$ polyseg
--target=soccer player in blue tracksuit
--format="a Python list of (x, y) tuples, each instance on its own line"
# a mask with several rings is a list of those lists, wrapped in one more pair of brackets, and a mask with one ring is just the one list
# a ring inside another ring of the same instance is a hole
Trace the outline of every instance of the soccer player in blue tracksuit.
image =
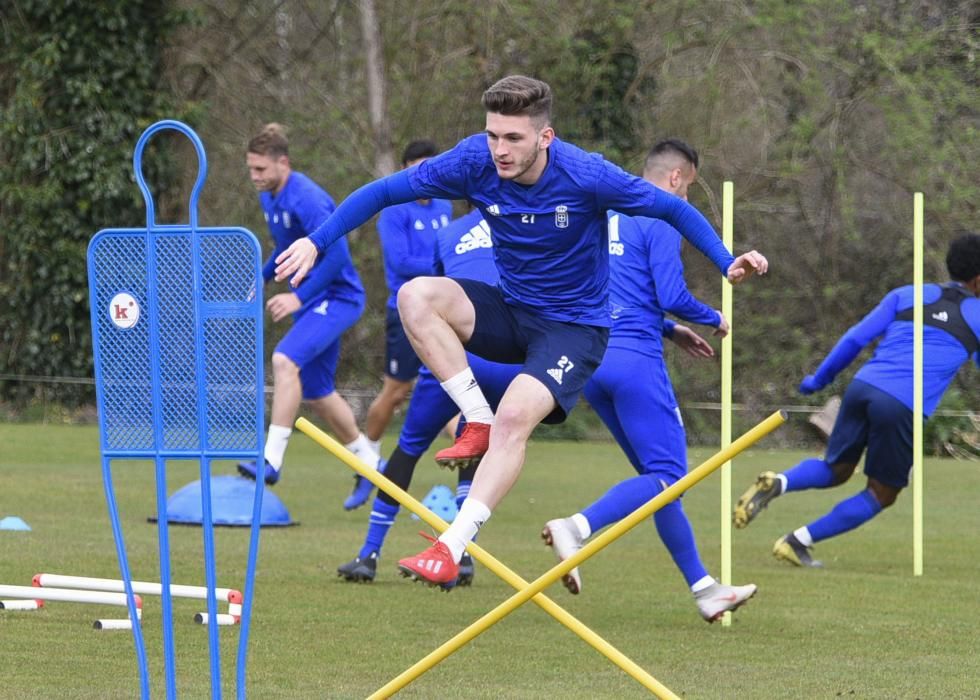
[[(620, 482), (593, 504), (570, 517), (550, 520), (541, 534), (561, 561), (575, 554), (590, 535), (628, 515), (687, 474), (686, 438), (681, 416), (664, 360), (661, 336), (665, 329), (665, 311), (691, 322), (716, 327), (716, 335), (727, 335), (728, 325), (722, 314), (694, 298), (686, 288), (680, 252), (681, 236), (663, 220), (632, 218), (610, 211), (609, 230), (611, 331), (604, 359), (584, 389), (584, 395), (611, 432), (639, 475)], [(678, 499), (654, 513), (656, 529), (690, 588), (702, 617), (711, 623), (755, 594), (756, 586), (725, 586), (709, 575), (698, 554), (694, 533)], [(660, 188), (686, 199), (688, 188), (697, 178), (698, 153), (685, 142), (671, 139), (656, 143), (646, 158), (642, 177)], [(563, 584), (574, 594), (581, 592), (581, 577), (577, 567), (563, 577)]]
[[(442, 388), (438, 380), (423, 366), (411, 398), (397, 446), (387, 461), (384, 475), (406, 491), (409, 487), (416, 464), (438, 435), (442, 428), (458, 411), (455, 404)], [(490, 229), (479, 210), (474, 210), (437, 232), (434, 263), (432, 273), (458, 279), (476, 280), (489, 284), (496, 284), (499, 278), (493, 258)], [(375, 576), (377, 563), (384, 540), (400, 509), (399, 502), (380, 490), (374, 501), (364, 543), (356, 558), (338, 567), (338, 574), (349, 581), (372, 581)], [(520, 370), (520, 366), (494, 363), (472, 355), (469, 360), (475, 376), (485, 391), (491, 406), (496, 408), (507, 387)], [(456, 497), (457, 505), (461, 506), (467, 495), (476, 467), (475, 463), (460, 470)], [(468, 585), (473, 581), (474, 569), (471, 557), (465, 553), (460, 562), (457, 585)]]
[[(378, 457), (365, 436), (359, 431), (351, 408), (335, 390), (334, 377), (340, 350), (340, 337), (361, 317), (365, 302), (365, 292), (352, 262), (346, 241), (339, 241), (327, 248), (304, 282), (290, 291), (273, 295), (265, 304), (273, 321), (278, 322), (292, 314), (293, 325), (276, 347), (272, 357), (274, 388), (270, 425), (265, 445), (263, 477), (270, 486), (279, 480), (285, 452), (301, 399), (305, 399), (345, 445), (367, 463), (376, 468)], [(329, 217), (335, 207), (329, 195), (307, 176), (291, 169), (285, 132), (279, 124), (269, 124), (249, 142), (246, 155), (251, 180), (259, 193), (259, 200), (274, 243), (274, 251), (264, 266), (263, 275), (267, 283), (273, 278), (276, 257), (294, 241), (307, 235)], [(259, 470), (254, 461), (240, 463), (237, 470), (245, 476), (255, 479)]]
[[(844, 533), (864, 524), (893, 503), (907, 483), (912, 466), (913, 402), (913, 286), (903, 286), (889, 292), (867, 316), (847, 331), (814, 373), (804, 378), (798, 391), (807, 395), (823, 389), (851, 363), (864, 347), (881, 336), (872, 358), (859, 369), (847, 389), (823, 459), (806, 459), (784, 473), (763, 472), (735, 505), (734, 526), (744, 528), (773, 499), (785, 493), (840, 485), (851, 477), (865, 450), (866, 489), (838, 503), (828, 514), (778, 539), (772, 551), (777, 558), (798, 566), (820, 566), (811, 553), (812, 544)], [(965, 234), (952, 242), (945, 259), (951, 283), (924, 285), (923, 372), (923, 415), (929, 418), (960, 367), (971, 358), (980, 364), (980, 234)]]
[[(604, 354), (608, 333), (608, 252), (606, 210), (668, 220), (735, 283), (767, 268), (767, 260), (754, 251), (733, 259), (703, 216), (687, 203), (618, 168), (600, 157), (558, 140), (550, 123), (551, 91), (547, 83), (523, 76), (508, 76), (489, 88), (483, 97), (487, 129), (418, 166), (368, 184), (352, 194), (311, 238), (299, 240), (277, 259), (276, 279), (302, 280), (322, 249), (386, 206), (423, 197), (466, 198), (482, 212), (493, 234), (495, 260), (501, 278), (498, 286), (443, 277), (419, 277), (405, 284), (397, 297), (401, 319), (418, 356), (440, 381), (468, 422), (465, 430), (453, 446), (436, 454), (437, 461), (448, 466), (463, 466), (483, 457), (469, 495), (449, 529), (423, 553), (400, 561), (402, 572), (432, 585), (456, 579), (457, 565), (467, 545), (520, 475), (528, 437), (539, 421), (562, 422)], [(468, 365), (466, 350), (489, 360), (524, 364), (493, 414)]]
[[(365, 422), (365, 432), (375, 452), (381, 453), (381, 439), (394, 413), (407, 397), (422, 365), (403, 330), (397, 307), (397, 292), (405, 282), (417, 276), (431, 274), (432, 254), (437, 231), (448, 224), (452, 217), (452, 203), (443, 199), (420, 198), (382, 210), (377, 225), (382, 252), (386, 283), (389, 293), (386, 305), (385, 369), (382, 389), (369, 406)], [(402, 154), (402, 169), (417, 165), (438, 153), (438, 147), (431, 141), (417, 140), (408, 144)], [(369, 481), (355, 474), (354, 490), (344, 505), (345, 509), (359, 506), (369, 497), (372, 487)]]

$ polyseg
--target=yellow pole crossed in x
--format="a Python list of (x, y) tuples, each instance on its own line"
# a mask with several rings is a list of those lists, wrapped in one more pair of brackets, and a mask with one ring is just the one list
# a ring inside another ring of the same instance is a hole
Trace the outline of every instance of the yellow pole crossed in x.
[[(468, 550), (474, 558), (519, 591), (374, 693), (370, 698), (388, 698), (530, 599), (573, 631), (660, 698), (673, 698), (677, 696), (587, 627), (541, 593), (544, 589), (692, 487), (735, 456), (771, 432), (786, 420), (786, 412), (778, 411), (770, 416), (641, 507), (587, 544), (576, 554), (553, 567), (531, 583), (524, 580), (475, 543), (469, 545)], [(449, 526), (415, 499), (380, 474), (368, 468), (338, 443), (305, 419), (299, 418), (295, 426), (342, 461), (418, 515), (429, 525), (441, 532)]]

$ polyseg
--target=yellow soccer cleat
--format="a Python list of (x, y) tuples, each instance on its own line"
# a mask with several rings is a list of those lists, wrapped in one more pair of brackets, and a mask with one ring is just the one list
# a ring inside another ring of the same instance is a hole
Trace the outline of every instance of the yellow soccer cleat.
[(770, 501), (781, 494), (782, 488), (780, 480), (775, 472), (768, 471), (760, 474), (754, 483), (736, 502), (733, 515), (733, 524), (738, 529), (746, 527), (758, 514), (762, 510), (766, 508)]

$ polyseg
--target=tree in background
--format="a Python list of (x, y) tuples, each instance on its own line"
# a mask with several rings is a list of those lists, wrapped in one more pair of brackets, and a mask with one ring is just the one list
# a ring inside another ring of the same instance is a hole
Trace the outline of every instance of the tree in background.
[[(182, 116), (161, 78), (161, 46), (185, 18), (164, 2), (119, 0), (102, 3), (67, 3), (56, 0), (13, 0), (0, 18), (0, 301), (0, 398), (26, 400), (41, 389), (37, 384), (3, 380), (4, 375), (92, 377), (92, 354), (85, 251), (90, 237), (102, 228), (145, 225), (143, 200), (133, 180), (132, 153), (140, 133), (155, 120)], [(163, 196), (173, 181), (171, 162), (166, 156), (155, 157), (148, 148), (145, 171), (148, 180)], [(94, 393), (89, 385), (66, 385), (57, 390), (61, 402), (93, 401)]]

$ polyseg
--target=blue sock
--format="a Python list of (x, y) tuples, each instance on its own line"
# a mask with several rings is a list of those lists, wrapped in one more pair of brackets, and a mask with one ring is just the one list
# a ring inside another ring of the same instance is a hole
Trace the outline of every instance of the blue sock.
[(470, 488), (472, 481), (468, 480), (461, 480), (458, 483), (456, 491), (456, 497), (455, 501), (458, 508), (461, 508), (463, 502), (469, 494)]
[(593, 533), (612, 523), (616, 522), (634, 511), (657, 495), (663, 489), (655, 476), (651, 474), (645, 474), (622, 481), (613, 486), (598, 500), (581, 512), (588, 521)]
[(364, 544), (359, 553), (359, 558), (367, 558), (372, 551), (380, 553), (385, 538), (394, 522), (400, 506), (388, 503), (378, 496), (374, 499), (369, 520), (369, 524)]
[(864, 490), (847, 499), (840, 502), (827, 514), (807, 526), (814, 542), (830, 538), (856, 528), (876, 516), (883, 509), (870, 490)]
[(689, 587), (709, 574), (700, 559), (691, 525), (683, 510), (681, 502), (677, 500), (665, 506), (654, 514), (654, 521), (661, 539), (670, 553), (676, 565), (680, 569)]
[(831, 487), (833, 480), (833, 472), (825, 460), (810, 458), (804, 460), (784, 473), (786, 480), (785, 492), (796, 491), (815, 488), (819, 489)]

